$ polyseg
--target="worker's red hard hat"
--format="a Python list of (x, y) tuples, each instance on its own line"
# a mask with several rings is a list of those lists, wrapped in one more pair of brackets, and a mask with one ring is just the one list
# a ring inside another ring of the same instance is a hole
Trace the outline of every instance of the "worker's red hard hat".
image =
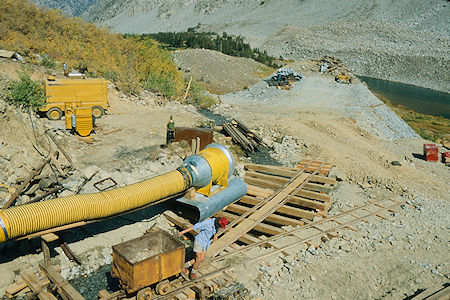
[(228, 222), (227, 218), (223, 217), (222, 216), (219, 220), (219, 223), (222, 228), (225, 229), (225, 228), (228, 223)]

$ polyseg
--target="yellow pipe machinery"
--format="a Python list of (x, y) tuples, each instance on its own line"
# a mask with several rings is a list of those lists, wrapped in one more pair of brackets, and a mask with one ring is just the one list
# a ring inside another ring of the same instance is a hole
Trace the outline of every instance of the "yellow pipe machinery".
[(12, 239), (36, 232), (85, 220), (101, 219), (144, 206), (158, 200), (183, 191), (191, 187), (197, 187), (199, 192), (208, 196), (211, 194), (211, 185), (216, 184), (225, 188), (234, 168), (234, 160), (232, 155), (225, 146), (218, 144), (211, 144), (198, 154), (188, 157), (178, 169), (162, 175), (127, 186), (103, 192), (91, 194), (69, 196), (25, 205), (12, 207), (5, 210), (0, 210), (0, 243)]

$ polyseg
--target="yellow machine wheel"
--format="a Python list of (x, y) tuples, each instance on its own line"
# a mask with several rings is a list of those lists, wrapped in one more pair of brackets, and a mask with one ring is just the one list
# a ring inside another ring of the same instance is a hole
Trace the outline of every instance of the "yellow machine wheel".
[(47, 111), (46, 115), (49, 120), (57, 120), (61, 119), (62, 115), (62, 111), (58, 108), (55, 107), (51, 108)]
[(156, 292), (160, 295), (165, 295), (169, 293), (171, 289), (171, 286), (169, 281), (168, 280), (164, 280), (164, 281), (159, 282), (156, 287)]
[(102, 107), (98, 106), (93, 106), (92, 109), (92, 115), (96, 118), (101, 118), (104, 114), (104, 109)]
[(151, 289), (152, 288), (146, 288), (142, 289), (137, 292), (136, 300), (148, 300), (152, 299), (153, 293)]

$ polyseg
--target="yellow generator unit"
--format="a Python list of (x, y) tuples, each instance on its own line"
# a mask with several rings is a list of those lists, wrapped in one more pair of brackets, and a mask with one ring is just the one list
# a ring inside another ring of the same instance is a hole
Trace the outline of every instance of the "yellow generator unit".
[(100, 118), (108, 107), (107, 94), (107, 81), (104, 79), (67, 79), (69, 78), (56, 79), (51, 75), (45, 82), (44, 87), (46, 96), (48, 96), (46, 103), (40, 110), (46, 113), (47, 117), (51, 120), (59, 120), (62, 116), (66, 106), (66, 103), (71, 103), (75, 102), (79, 107), (92, 109), (92, 113), (95, 118)]

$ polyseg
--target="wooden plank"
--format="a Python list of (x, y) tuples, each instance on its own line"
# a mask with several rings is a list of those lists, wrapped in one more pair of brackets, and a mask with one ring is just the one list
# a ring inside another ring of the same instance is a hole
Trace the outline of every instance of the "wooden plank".
[[(295, 226), (301, 225), (305, 224), (303, 222), (298, 220), (299, 219), (294, 219), (274, 214), (268, 216), (265, 220), (272, 223), (278, 224), (284, 226), (288, 225)], [(235, 213), (242, 214), (248, 210), (248, 208), (244, 206), (236, 204), (232, 204), (227, 207), (227, 211), (228, 210)], [(256, 202), (259, 203), (259, 201)]]
[[(289, 181), (289, 179), (285, 177), (275, 176), (256, 172), (252, 171), (247, 171), (244, 180), (247, 184), (252, 184), (257, 186), (270, 188), (273, 189), (277, 189)], [(308, 183), (304, 185), (305, 189), (314, 191), (319, 192), (329, 193), (332, 188), (322, 185), (314, 183)]]
[[(263, 188), (252, 184), (248, 184), (247, 187), (247, 194), (253, 196), (265, 198), (269, 196), (274, 193), (274, 190), (267, 188)], [(331, 202), (331, 197), (330, 195), (322, 194), (316, 192), (310, 191), (306, 191), (302, 189), (296, 195), (300, 197), (303, 197), (326, 202), (328, 203)]]
[(295, 192), (298, 188), (309, 176), (308, 174), (298, 174), (293, 180), (293, 181), (286, 185), (282, 190), (278, 191), (276, 195), (256, 211), (250, 215), (235, 227), (227, 232), (213, 244), (211, 246), (207, 252), (207, 256), (214, 256), (227, 246), (239, 239), (243, 235), (251, 230), (258, 224), (267, 217), (267, 215), (272, 213), (272, 210), (276, 210), (277, 206), (289, 197), (291, 192)]
[(196, 299), (196, 295), (194, 291), (192, 289), (188, 288), (184, 289), (181, 291), (188, 297), (186, 298), (191, 300)]
[(52, 282), (57, 286), (58, 293), (64, 298), (64, 297), (70, 300), (85, 300), (83, 296), (71, 285), (50, 265), (46, 265), (40, 261), (39, 265), (41, 269), (51, 281)]
[(270, 189), (263, 188), (248, 184), (247, 187), (247, 194), (253, 196), (257, 197), (266, 198), (270, 196), (274, 193), (274, 191)]
[[(249, 164), (245, 164), (245, 168), (248, 170), (252, 170), (257, 172), (261, 172), (285, 177), (290, 178), (296, 175), (299, 169), (293, 168), (275, 166), (263, 165), (253, 164)], [(335, 178), (326, 177), (318, 175), (312, 175), (310, 182), (314, 182), (335, 185), (337, 182)]]
[(292, 216), (294, 216), (300, 218), (304, 218), (309, 220), (313, 220), (317, 215), (317, 213), (298, 208), (293, 207), (286, 205), (284, 205), (277, 210), (277, 212)]
[(8, 297), (11, 296), (11, 297), (13, 296), (27, 287), (27, 283), (22, 279), (20, 279), (20, 280), (10, 285), (5, 289), (5, 293)]
[[(296, 196), (293, 196), (287, 203), (293, 204), (305, 207), (312, 209), (316, 209), (322, 211), (327, 211), (329, 207), (329, 204)], [(248, 204), (255, 205), (261, 201), (261, 199), (259, 198), (254, 197), (250, 196), (244, 196), (238, 200), (240, 202)]]
[(330, 203), (331, 201), (331, 196), (326, 194), (321, 194), (316, 192), (303, 190), (301, 190), (295, 195), (302, 197), (308, 198), (316, 200), (325, 201), (323, 202)]
[[(170, 211), (166, 211), (162, 213), (168, 220), (177, 226), (183, 229), (185, 229), (189, 228), (193, 226), (194, 225), (187, 220), (175, 214), (174, 212)], [(196, 236), (199, 232), (197, 231), (188, 232), (194, 236)]]
[(47, 233), (49, 234), (45, 234), (41, 236), (41, 240), (42, 239), (47, 243), (49, 243), (55, 241), (59, 239), (59, 237), (53, 233)]
[[(254, 227), (254, 231), (255, 230), (271, 235), (274, 235), (286, 232), (282, 229), (268, 224), (260, 223)], [(238, 218), (240, 216), (225, 212), (220, 212), (216, 214), (219, 216), (224, 217), (225, 217), (231, 221), (232, 221)]]
[(28, 270), (21, 274), (22, 279), (23, 279), (31, 290), (35, 293), (37, 293), (37, 297), (41, 300), (57, 300), (57, 299), (54, 295), (49, 292), (45, 291), (41, 291), (50, 283), (47, 281), (43, 282), (39, 281), (37, 277), (35, 275), (32, 270)]

